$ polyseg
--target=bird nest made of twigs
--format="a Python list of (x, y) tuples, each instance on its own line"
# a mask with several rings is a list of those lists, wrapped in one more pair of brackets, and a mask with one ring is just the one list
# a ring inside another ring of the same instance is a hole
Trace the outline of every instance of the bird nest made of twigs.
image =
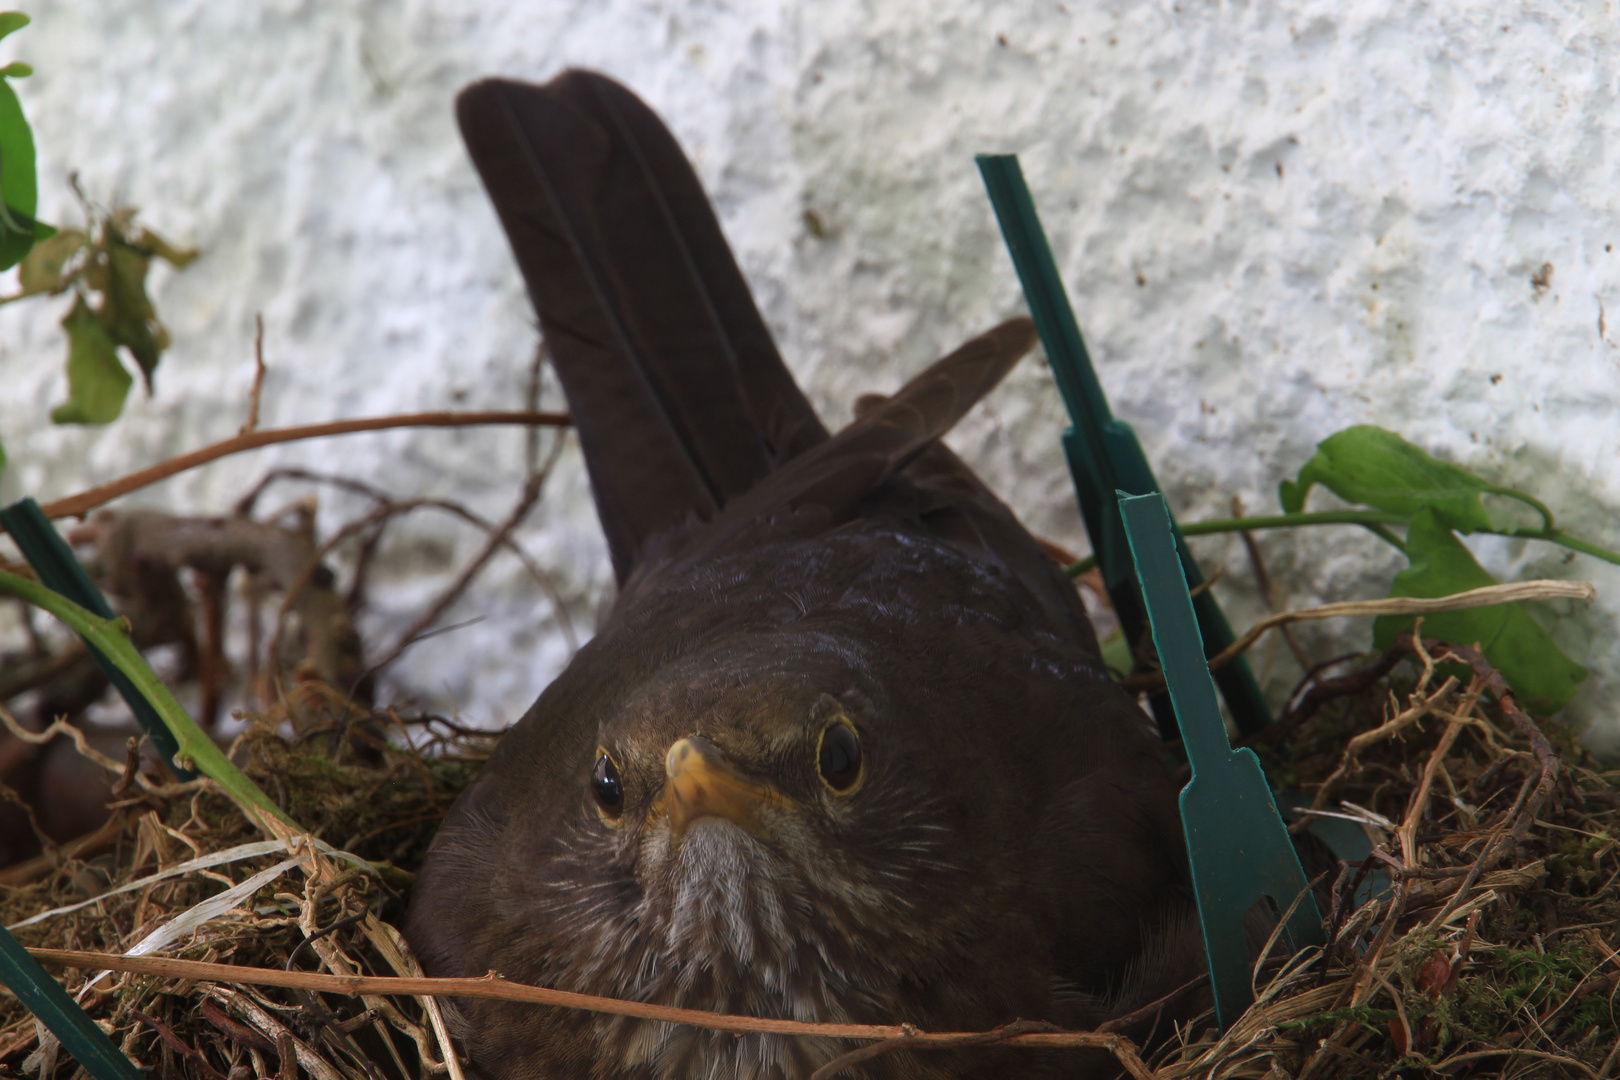
[[(1350, 823), (1371, 841), (1371, 853), (1356, 862), (1319, 860), (1318, 896), (1328, 920), (1328, 947), (1256, 964), (1256, 1003), (1222, 1034), (1207, 1015), (1157, 1032), (1145, 1049), (1111, 1031), (1067, 1036), (1035, 1023), (979, 1034), (918, 1032), (908, 1027), (850, 1029), (852, 1055), (820, 1071), (830, 1075), (890, 1046), (947, 1046), (989, 1042), (1105, 1047), (1135, 1077), (1581, 1076), (1606, 1078), (1616, 1070), (1620, 960), (1612, 946), (1620, 919), (1620, 773), (1599, 771), (1559, 727), (1542, 732), (1474, 651), (1407, 638), (1363, 668), (1305, 686), (1279, 724), (1251, 740), (1277, 787), (1304, 793), (1292, 827), (1297, 833), (1324, 819)], [(335, 721), (311, 722), (281, 710), (250, 720), (233, 756), (309, 835), (267, 835), (209, 782), (166, 783), (129, 762), (101, 762), (119, 773), (115, 816), (96, 834), (0, 873), (0, 919), (44, 960), (131, 1059), (167, 1079), (396, 1080), (462, 1072), (448, 1030), (397, 928), (405, 891), (442, 814), (490, 751), (493, 737), (434, 718), (405, 719), (387, 711)], [(77, 1066), (10, 994), (0, 993), (0, 1075), (69, 1078)], [(519, 996), (530, 989), (480, 979), (475, 992)], [(553, 1006), (618, 1008), (538, 990)], [(739, 1018), (713, 1018), (706, 1025), (726, 1029)]]

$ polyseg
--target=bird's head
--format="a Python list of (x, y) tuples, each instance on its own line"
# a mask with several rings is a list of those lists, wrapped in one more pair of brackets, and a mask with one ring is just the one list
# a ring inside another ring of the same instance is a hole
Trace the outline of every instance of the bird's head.
[[(599, 723), (589, 750), (572, 758), (574, 804), (564, 831), (567, 872), (558, 876), (558, 901), (595, 907), (594, 926), (613, 929), (601, 952), (647, 952), (660, 971), (720, 972), (731, 986), (753, 985), (779, 1000), (735, 1003), (780, 1010), (780, 998), (810, 991), (790, 984), (812, 971), (827, 972), (835, 982), (879, 961), (878, 943), (898, 926), (917, 925), (915, 903), (951, 864), (954, 838), (944, 824), (940, 784), (918, 783), (928, 771), (927, 755), (897, 739), (885, 711), (843, 671), (835, 679), (799, 644), (792, 676), (760, 673), (759, 652), (771, 644), (755, 641), (729, 655), (706, 655), (664, 670), (654, 684), (617, 702)], [(646, 971), (646, 966), (620, 964), (619, 972)], [(577, 889), (588, 878), (600, 887)]]

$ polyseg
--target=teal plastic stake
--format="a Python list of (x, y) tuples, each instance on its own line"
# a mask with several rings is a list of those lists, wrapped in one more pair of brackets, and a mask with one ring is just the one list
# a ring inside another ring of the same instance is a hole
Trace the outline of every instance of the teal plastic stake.
[[(1073, 425), (1063, 435), (1062, 442), (1083, 518), (1106, 587), (1128, 641), (1134, 646), (1147, 630), (1147, 621), (1114, 495), (1117, 489), (1141, 496), (1160, 489), (1131, 426), (1113, 416), (1091, 362), (1016, 155), (979, 155), (976, 159), (1034, 321)], [(1254, 733), (1272, 722), (1269, 709), (1245, 659), (1225, 666), (1216, 677), (1234, 719), (1243, 733)], [(1193, 604), (1206, 655), (1212, 656), (1232, 643), (1235, 638), (1214, 596), (1206, 590)], [(1203, 582), (1202, 574), (1173, 523), (1175, 545), (1187, 579), (1195, 586)], [(1162, 696), (1153, 700), (1162, 735), (1175, 739), (1174, 714)]]
[(0, 926), (0, 979), (17, 997), (61, 1042), (64, 1048), (97, 1080), (147, 1080), (143, 1075), (84, 1011), (7, 930)]
[[(35, 501), (25, 498), (0, 511), (0, 520), (44, 585), (103, 618), (113, 618), (114, 612)], [(182, 781), (193, 780), (196, 774), (173, 764), (179, 745), (156, 711), (128, 678), (100, 651), (86, 642), (87, 650), (123, 698), (158, 751)]]
[(1252, 749), (1231, 749), (1216, 698), (1164, 499), (1159, 493), (1135, 496), (1117, 492), (1118, 505), (1140, 580), (1155, 643), (1192, 770), (1192, 780), (1180, 794), (1180, 806), (1220, 1030), (1225, 1031), (1254, 1000), (1243, 920), (1246, 912), (1262, 898), (1269, 898), (1281, 913), (1299, 900), (1285, 927), (1294, 949), (1325, 944), (1320, 914), (1259, 762)]

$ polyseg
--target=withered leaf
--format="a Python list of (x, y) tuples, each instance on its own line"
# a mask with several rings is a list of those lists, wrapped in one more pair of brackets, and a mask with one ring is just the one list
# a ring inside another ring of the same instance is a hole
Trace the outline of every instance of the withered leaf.
[(1419, 969), (1416, 975), (1416, 982), (1419, 989), (1425, 993), (1437, 995), (1445, 990), (1451, 975), (1451, 963), (1446, 954), (1449, 950), (1441, 949), (1434, 952)]
[(143, 228), (130, 240), (133, 244), (166, 261), (177, 268), (183, 268), (197, 258), (199, 253), (198, 249), (187, 247), (177, 247), (158, 234), (149, 229)]
[(1408, 1052), (1411, 1046), (1411, 1038), (1405, 1022), (1400, 1016), (1390, 1017), (1387, 1022), (1387, 1026), (1398, 1055), (1403, 1056)]
[(113, 340), (127, 348), (135, 358), (150, 391), (152, 373), (158, 363), (162, 349), (153, 306), (146, 292), (145, 283), (152, 257), (118, 237), (110, 236), (107, 243), (106, 286), (98, 314)]
[(78, 230), (64, 229), (49, 239), (35, 245), (19, 265), (19, 278), (23, 296), (38, 293), (58, 293), (67, 287), (67, 281), (63, 273), (65, 265), (89, 243), (86, 234)]

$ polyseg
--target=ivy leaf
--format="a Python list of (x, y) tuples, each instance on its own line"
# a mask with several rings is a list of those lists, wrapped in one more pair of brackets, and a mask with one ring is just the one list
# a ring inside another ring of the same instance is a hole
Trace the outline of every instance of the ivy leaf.
[(42, 227), (33, 218), (37, 201), (35, 151), (32, 134), (15, 93), (4, 79), (0, 79), (0, 271), (16, 265), (27, 253), (39, 236)]
[[(1504, 676), (1522, 707), (1547, 716), (1564, 707), (1588, 672), (1566, 656), (1521, 604), (1506, 604), (1424, 616), (1423, 634), (1462, 645), (1478, 644), (1488, 661)], [(1405, 541), (1410, 566), (1396, 574), (1390, 596), (1441, 597), (1497, 583), (1433, 509), (1423, 509), (1412, 518)], [(1374, 648), (1386, 649), (1398, 633), (1413, 626), (1413, 617), (1382, 616), (1374, 622)]]
[(1337, 433), (1320, 443), (1316, 454), (1301, 470), (1297, 482), (1284, 481), (1278, 490), (1282, 507), (1289, 514), (1301, 511), (1311, 486), (1320, 483), (1347, 501), (1409, 516), (1431, 509), (1442, 524), (1465, 534), (1495, 527), (1491, 514), (1481, 502), (1482, 493), (1519, 494), (1490, 484), (1464, 469), (1438, 460), (1390, 431), (1364, 424)]
[(68, 279), (63, 273), (65, 265), (88, 244), (88, 236), (80, 230), (64, 229), (52, 237), (35, 245), (19, 265), (19, 280), (23, 295), (46, 293), (57, 294), (67, 287)]
[(67, 366), (69, 401), (52, 409), (51, 419), (56, 423), (106, 424), (119, 416), (134, 379), (118, 359), (116, 343), (96, 314), (81, 295), (61, 323), (69, 339)]

